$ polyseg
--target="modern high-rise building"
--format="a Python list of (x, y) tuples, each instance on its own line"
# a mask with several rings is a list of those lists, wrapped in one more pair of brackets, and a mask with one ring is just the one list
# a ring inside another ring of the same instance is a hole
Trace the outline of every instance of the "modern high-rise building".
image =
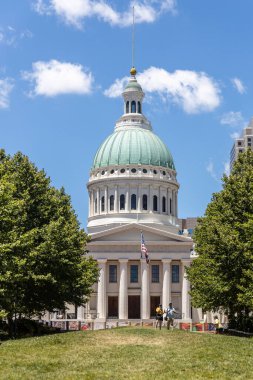
[(244, 152), (246, 149), (250, 148), (249, 149), (253, 150), (253, 118), (252, 118), (248, 126), (244, 128), (240, 137), (235, 139), (234, 144), (231, 150), (230, 157), (230, 171), (232, 168), (234, 163), (238, 156), (238, 154)]

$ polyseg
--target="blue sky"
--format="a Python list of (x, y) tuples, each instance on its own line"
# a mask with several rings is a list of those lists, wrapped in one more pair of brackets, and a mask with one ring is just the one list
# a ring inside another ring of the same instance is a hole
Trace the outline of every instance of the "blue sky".
[[(1, 147), (11, 154), (20, 151), (28, 155), (39, 168), (44, 168), (56, 187), (63, 186), (71, 196), (73, 205), (83, 226), (87, 225), (87, 196), (86, 187), (93, 158), (100, 144), (113, 130), (115, 122), (123, 112), (123, 103), (119, 94), (131, 66), (131, 3), (127, 1), (71, 0), (9, 0), (0, 2), (0, 113)], [(253, 83), (252, 68), (253, 57), (252, 26), (253, 2), (249, 0), (240, 1), (234, 0), (140, 0), (134, 2), (136, 15), (136, 49), (135, 62), (146, 97), (144, 112), (153, 125), (154, 132), (162, 138), (173, 155), (180, 185), (179, 200), (179, 217), (202, 216), (213, 192), (221, 190), (220, 178), (227, 168), (234, 135), (239, 133), (252, 116)]]

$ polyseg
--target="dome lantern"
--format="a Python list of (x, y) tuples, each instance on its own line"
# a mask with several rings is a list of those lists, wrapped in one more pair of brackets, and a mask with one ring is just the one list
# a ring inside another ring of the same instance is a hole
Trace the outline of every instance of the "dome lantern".
[(124, 101), (124, 114), (142, 114), (142, 102), (145, 95), (141, 87), (136, 78), (137, 69), (133, 66), (130, 71), (131, 76), (128, 83), (125, 88), (122, 95), (123, 95)]

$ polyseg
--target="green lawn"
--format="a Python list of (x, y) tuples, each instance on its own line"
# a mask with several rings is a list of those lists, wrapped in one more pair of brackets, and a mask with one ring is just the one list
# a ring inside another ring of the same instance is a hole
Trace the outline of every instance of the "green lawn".
[(2, 343), (0, 347), (0, 379), (54, 379), (143, 379), (248, 379), (253, 379), (253, 339), (194, 333), (179, 331), (156, 330), (151, 328), (132, 327), (100, 331), (72, 332), (42, 337), (24, 339)]

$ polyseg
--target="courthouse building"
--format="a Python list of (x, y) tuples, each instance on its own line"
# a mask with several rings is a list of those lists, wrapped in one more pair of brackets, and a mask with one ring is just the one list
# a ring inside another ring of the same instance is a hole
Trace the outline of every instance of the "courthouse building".
[[(130, 80), (123, 92), (124, 106), (123, 114), (117, 122), (113, 132), (98, 149), (93, 162), (87, 187), (89, 196), (89, 212), (87, 230), (92, 239), (88, 245), (89, 254), (97, 260), (100, 270), (100, 277), (85, 311), (79, 308), (78, 314), (81, 319), (86, 315), (94, 315), (98, 321), (116, 320), (138, 320), (147, 321), (154, 317), (156, 307), (160, 302), (165, 308), (171, 301), (183, 320), (199, 321), (201, 312), (191, 307), (189, 292), (190, 285), (185, 275), (185, 268), (191, 264), (193, 243), (191, 237), (179, 232), (178, 205), (178, 195), (179, 185), (173, 157), (164, 142), (154, 133), (151, 125), (142, 112), (142, 105), (144, 94), (140, 85), (136, 79), (136, 70), (132, 67)], [(145, 258), (141, 258), (141, 234), (143, 234), (150, 261), (146, 262)]]

